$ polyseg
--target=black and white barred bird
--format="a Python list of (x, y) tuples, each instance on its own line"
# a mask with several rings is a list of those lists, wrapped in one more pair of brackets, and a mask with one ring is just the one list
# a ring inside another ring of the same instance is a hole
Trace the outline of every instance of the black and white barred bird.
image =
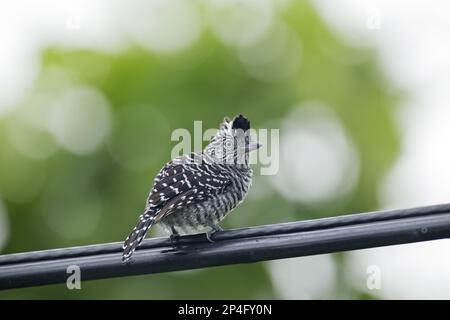
[(149, 195), (145, 209), (136, 226), (123, 244), (123, 260), (127, 261), (141, 242), (150, 227), (158, 223), (171, 233), (171, 237), (175, 237), (181, 234), (193, 233), (208, 229), (207, 238), (211, 241), (210, 235), (214, 232), (221, 230), (218, 223), (239, 204), (242, 202), (252, 182), (252, 170), (249, 165), (249, 153), (259, 148), (260, 144), (252, 140), (249, 133), (250, 121), (241, 115), (237, 115), (233, 120), (225, 118), (218, 132), (202, 152), (177, 157), (165, 165), (154, 180), (154, 185)]

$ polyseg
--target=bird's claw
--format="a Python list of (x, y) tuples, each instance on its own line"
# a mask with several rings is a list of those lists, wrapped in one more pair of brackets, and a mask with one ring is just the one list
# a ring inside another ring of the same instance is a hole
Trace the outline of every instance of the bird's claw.
[(214, 243), (215, 241), (210, 237), (214, 234), (219, 231), (223, 231), (223, 229), (218, 225), (212, 225), (210, 231), (206, 233), (206, 237), (207, 239), (210, 243)]
[(214, 231), (210, 231), (206, 233), (206, 237), (208, 241), (208, 242), (212, 243), (216, 242), (210, 237), (217, 231), (212, 230)]
[(179, 238), (181, 237), (177, 234), (171, 234), (169, 237), (171, 245), (174, 247), (177, 247), (179, 243)]

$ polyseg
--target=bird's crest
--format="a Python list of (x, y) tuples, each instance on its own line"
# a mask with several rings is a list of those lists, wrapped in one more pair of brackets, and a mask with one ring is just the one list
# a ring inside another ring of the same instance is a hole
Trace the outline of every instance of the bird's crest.
[(225, 117), (221, 125), (220, 124), (220, 129), (218, 135), (222, 135), (233, 134), (232, 130), (241, 130), (245, 132), (250, 129), (250, 121), (245, 117), (241, 114), (237, 115), (233, 120), (231, 120), (227, 117)]
[(244, 132), (250, 129), (250, 121), (241, 114), (237, 115), (232, 122), (232, 129), (240, 129), (244, 131)]

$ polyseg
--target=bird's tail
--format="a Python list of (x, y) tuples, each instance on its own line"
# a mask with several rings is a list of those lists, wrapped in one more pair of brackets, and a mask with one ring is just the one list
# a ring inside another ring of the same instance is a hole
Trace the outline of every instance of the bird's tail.
[(140, 244), (144, 238), (149, 228), (155, 223), (155, 219), (154, 215), (150, 212), (146, 212), (141, 215), (138, 223), (131, 233), (126, 239), (122, 247), (124, 249), (122, 259), (125, 263), (125, 261), (129, 260), (131, 256), (136, 249)]

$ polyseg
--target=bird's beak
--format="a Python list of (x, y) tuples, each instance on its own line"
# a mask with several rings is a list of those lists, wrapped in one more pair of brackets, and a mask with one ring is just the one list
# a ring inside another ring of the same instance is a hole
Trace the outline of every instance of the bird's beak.
[(250, 143), (249, 141), (248, 150), (251, 151), (256, 150), (260, 148), (261, 146), (262, 148), (262, 144), (258, 142), (251, 141)]

